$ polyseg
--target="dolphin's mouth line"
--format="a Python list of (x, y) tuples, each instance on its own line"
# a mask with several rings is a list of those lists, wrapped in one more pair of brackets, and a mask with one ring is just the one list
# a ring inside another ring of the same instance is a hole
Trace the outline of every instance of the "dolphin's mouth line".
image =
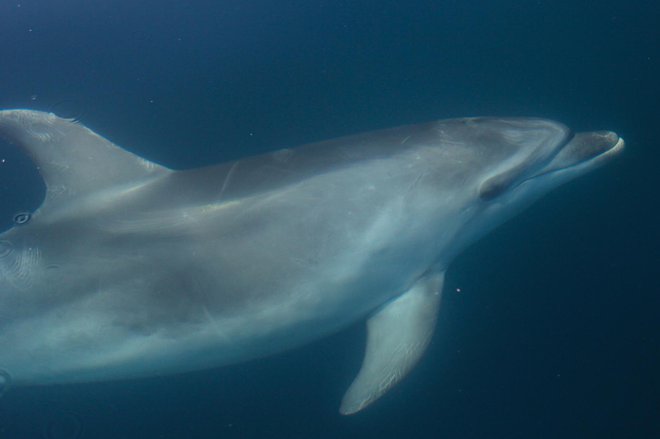
[(595, 157), (592, 159), (597, 159), (598, 157), (614, 155), (618, 153), (624, 149), (625, 143), (624, 139), (620, 137), (618, 137), (618, 139), (614, 146)]
[(560, 173), (569, 170), (585, 165), (599, 162), (617, 154), (624, 149), (625, 143), (621, 137), (618, 137), (616, 142), (609, 148), (598, 153), (598, 154), (576, 162), (566, 166), (555, 168), (551, 166), (553, 161), (566, 146), (570, 143), (570, 138), (549, 161), (542, 172), (529, 176), (520, 182), (520, 185), (526, 181), (552, 174)]
[[(579, 155), (580, 151), (576, 150), (580, 145), (571, 144), (576, 139), (576, 135), (571, 133), (562, 144), (549, 154), (543, 165), (538, 167), (536, 172), (532, 171), (527, 173), (523, 178), (506, 180), (489, 185), (483, 184), (480, 190), (480, 198), (487, 201), (497, 197), (506, 190), (513, 190), (535, 179), (551, 175), (555, 175), (574, 170), (587, 166), (598, 166), (607, 161), (623, 149), (625, 144), (622, 138), (617, 136), (615, 141), (609, 148), (599, 151), (595, 154), (576, 159), (569, 154), (572, 152)], [(562, 157), (562, 154), (567, 154), (567, 148), (572, 148), (572, 151), (568, 151), (568, 156)], [(567, 163), (562, 165), (561, 161), (568, 161)]]

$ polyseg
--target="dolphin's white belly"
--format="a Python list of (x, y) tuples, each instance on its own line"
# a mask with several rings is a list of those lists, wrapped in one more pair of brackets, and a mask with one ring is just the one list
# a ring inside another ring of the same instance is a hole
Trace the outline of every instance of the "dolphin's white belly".
[[(118, 246), (131, 237), (105, 236), (102, 227), (97, 234), (97, 242), (88, 242), (68, 260), (49, 256), (62, 254), (62, 248), (41, 248), (34, 263), (57, 266), (43, 271), (42, 286), (30, 285), (33, 290), (71, 294), (71, 300), (31, 318), (18, 320), (0, 332), (0, 347), (4, 369), (11, 371), (13, 382), (35, 384), (110, 380), (191, 371), (252, 359), (288, 349), (325, 336), (362, 318), (385, 301), (406, 291), (438, 255), (438, 248), (428, 252), (430, 237), (422, 234), (414, 240), (391, 241), (403, 227), (400, 203), (381, 204), (382, 214), (348, 232), (344, 214), (319, 204), (295, 211), (292, 206), (268, 199), (254, 207), (254, 218), (290, 216), (287, 221), (274, 221), (255, 230), (247, 226), (252, 218), (243, 216), (230, 237), (221, 240), (207, 239), (214, 234), (205, 229), (215, 219), (197, 220), (197, 232), (183, 232), (180, 225), (171, 229), (170, 243), (164, 246), (162, 235), (151, 245), (147, 239), (119, 259), (104, 255), (93, 258), (86, 254), (88, 247), (95, 248), (110, 240)], [(329, 228), (310, 227), (304, 216), (311, 208), (316, 215), (337, 216)], [(82, 268), (75, 260), (85, 260), (88, 267)], [(22, 338), (20, 345), (13, 342), (16, 337)], [(14, 253), (15, 258), (31, 259)], [(246, 206), (233, 206), (239, 212)], [(452, 228), (449, 218), (445, 228)]]
[[(219, 366), (255, 358), (285, 350), (325, 336), (360, 319), (380, 304), (382, 290), (393, 273), (385, 277), (361, 277), (356, 273), (354, 279), (330, 284), (310, 278), (296, 285), (292, 283), (286, 291), (272, 291), (271, 299), (242, 304), (242, 312), (224, 313), (203, 302), (196, 301), (195, 306), (186, 312), (186, 318), (175, 322), (166, 317), (155, 326), (150, 326), (160, 309), (156, 306), (148, 307), (129, 299), (143, 291), (127, 289), (101, 292), (87, 295), (88, 299), (43, 313), (35, 318), (22, 319), (3, 327), (0, 343), (3, 370), (11, 371), (13, 383), (37, 384), (110, 380), (182, 372)], [(364, 294), (365, 291), (376, 291), (380, 294)], [(394, 296), (400, 291), (392, 290), (389, 295)], [(18, 336), (21, 344), (13, 343)], [(129, 281), (119, 287), (129, 287)]]

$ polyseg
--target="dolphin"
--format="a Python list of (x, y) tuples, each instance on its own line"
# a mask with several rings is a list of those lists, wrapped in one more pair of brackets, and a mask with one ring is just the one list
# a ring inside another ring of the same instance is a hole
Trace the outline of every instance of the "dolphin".
[(463, 249), (552, 189), (607, 162), (624, 148), (624, 141), (612, 131), (574, 133), (561, 123), (537, 118), (459, 118), (381, 130), (240, 159), (232, 162), (190, 170), (173, 170), (122, 149), (77, 122), (34, 110), (0, 110), (0, 136), (32, 158), (47, 188), (43, 203), (33, 212), (16, 212), (14, 226), (0, 235), (0, 381), (6, 385), (35, 385), (127, 379), (205, 369), (261, 357), (311, 342), (366, 318), (367, 343), (361, 369), (341, 401), (341, 414), (360, 412), (406, 376), (421, 357), (434, 331), (446, 269)]

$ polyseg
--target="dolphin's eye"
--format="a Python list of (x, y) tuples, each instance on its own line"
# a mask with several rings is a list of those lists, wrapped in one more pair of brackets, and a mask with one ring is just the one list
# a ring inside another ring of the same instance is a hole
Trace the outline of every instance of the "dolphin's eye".
[(486, 182), (480, 187), (479, 192), (479, 198), (485, 201), (490, 201), (497, 197), (507, 190), (509, 186), (509, 181), (493, 181), (491, 180)]
[(27, 224), (30, 220), (32, 215), (28, 212), (21, 212), (14, 215), (13, 220), (16, 225), (23, 225)]

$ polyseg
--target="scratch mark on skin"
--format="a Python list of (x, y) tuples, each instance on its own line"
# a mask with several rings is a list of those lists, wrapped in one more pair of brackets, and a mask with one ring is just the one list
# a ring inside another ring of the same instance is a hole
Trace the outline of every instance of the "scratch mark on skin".
[(205, 305), (203, 307), (203, 311), (205, 316), (207, 320), (210, 324), (212, 328), (217, 335), (222, 336), (223, 334), (216, 320), (211, 314), (208, 309)]
[(230, 181), (235, 170), (238, 165), (238, 162), (234, 162), (236, 163), (233, 163), (226, 176), (224, 180), (219, 194), (219, 198), (221, 198), (229, 184)]

